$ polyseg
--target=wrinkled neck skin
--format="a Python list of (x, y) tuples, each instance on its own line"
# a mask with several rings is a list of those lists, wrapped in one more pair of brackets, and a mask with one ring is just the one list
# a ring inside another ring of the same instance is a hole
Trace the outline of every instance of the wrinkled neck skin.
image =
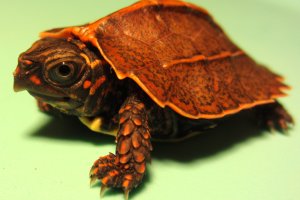
[[(67, 115), (68, 114), (74, 115), (80, 117), (93, 117), (100, 116), (105, 118), (109, 120), (113, 118), (118, 112), (125, 99), (128, 94), (128, 90), (130, 87), (127, 80), (119, 80), (116, 75), (114, 71), (107, 61), (99, 54), (97, 49), (88, 45), (85, 50), (90, 59), (89, 63), (90, 67), (90, 74), (89, 81), (91, 82), (91, 86), (87, 89), (88, 93), (84, 102), (83, 106), (79, 108), (74, 112), (67, 111)], [(82, 84), (84, 89), (85, 80)]]
[[(105, 80), (99, 89), (94, 92), (92, 86), (90, 89), (89, 94), (86, 99), (83, 106), (80, 109), (77, 116), (82, 117), (93, 117), (97, 116), (112, 117), (117, 114), (123, 102), (127, 95), (127, 87), (128, 85), (123, 82), (127, 82), (118, 80), (115, 74), (108, 64), (104, 67), (105, 76)], [(103, 77), (94, 77), (94, 86), (96, 86), (97, 82), (103, 81)], [(96, 75), (98, 73), (92, 73)]]

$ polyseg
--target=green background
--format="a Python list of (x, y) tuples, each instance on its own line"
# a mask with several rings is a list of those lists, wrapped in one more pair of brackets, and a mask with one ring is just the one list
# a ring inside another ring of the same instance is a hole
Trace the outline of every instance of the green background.
[[(260, 132), (250, 123), (238, 118), (213, 132), (178, 144), (154, 144), (153, 159), (143, 185), (133, 192), (130, 199), (151, 200), (155, 199), (252, 200), (268, 199), (277, 200), (300, 200), (300, 142), (299, 123), (300, 111), (299, 107), (300, 95), (299, 69), (300, 65), (300, 0), (194, 0), (193, 2), (208, 9), (236, 43), (257, 60), (286, 77), (286, 82), (294, 88), (289, 92), (290, 96), (281, 100), (294, 117), (297, 124), (287, 135)], [(0, 200), (26, 199), (35, 200), (72, 199), (76, 200), (89, 199), (99, 200), (99, 185), (89, 189), (88, 171), (94, 160), (99, 157), (115, 150), (114, 138), (95, 134), (89, 131), (74, 120), (53, 119), (38, 112), (33, 98), (25, 92), (15, 94), (12, 89), (13, 81), (12, 73), (17, 63), (17, 56), (25, 50), (37, 39), (40, 31), (56, 27), (80, 24), (95, 20), (135, 1), (118, 1), (98, 0), (72, 1), (1, 0), (0, 5), (0, 109)], [(123, 199), (122, 192), (106, 192), (104, 200)]]

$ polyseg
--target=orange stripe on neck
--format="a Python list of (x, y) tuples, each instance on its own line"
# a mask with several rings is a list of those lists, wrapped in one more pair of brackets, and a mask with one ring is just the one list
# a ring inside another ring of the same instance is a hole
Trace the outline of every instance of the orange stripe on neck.
[(91, 87), (90, 92), (89, 94), (92, 95), (94, 95), (97, 89), (106, 81), (106, 77), (105, 76), (101, 76), (101, 77), (97, 79), (93, 86)]
[(35, 84), (36, 85), (41, 85), (41, 80), (35, 75), (31, 75), (33, 76), (29, 76), (31, 77), (29, 78), (31, 82)]

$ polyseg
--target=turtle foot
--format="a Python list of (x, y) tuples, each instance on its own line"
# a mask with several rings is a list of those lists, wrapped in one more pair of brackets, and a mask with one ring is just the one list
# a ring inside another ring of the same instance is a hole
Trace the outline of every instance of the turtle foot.
[(262, 124), (264, 128), (269, 129), (267, 130), (272, 131), (276, 130), (282, 132), (286, 132), (294, 123), (293, 119), (286, 109), (280, 104), (277, 102), (275, 103), (262, 106), (259, 112), (261, 119), (260, 123)]
[[(141, 171), (142, 173), (137, 172), (133, 163), (123, 164), (120, 162), (118, 156), (115, 155), (111, 153), (109, 155), (99, 158), (94, 164), (91, 169), (90, 174), (91, 186), (98, 179), (102, 182), (101, 193), (102, 197), (106, 188), (122, 188), (124, 192), (126, 200), (128, 199), (129, 192), (140, 184), (145, 173)], [(145, 166), (141, 168), (145, 168)]]

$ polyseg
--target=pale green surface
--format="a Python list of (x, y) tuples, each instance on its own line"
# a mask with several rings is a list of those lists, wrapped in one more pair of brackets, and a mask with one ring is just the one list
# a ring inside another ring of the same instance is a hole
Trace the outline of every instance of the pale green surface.
[[(88, 188), (88, 172), (92, 163), (97, 157), (114, 151), (114, 138), (98, 136), (87, 131), (79, 126), (72, 127), (70, 123), (63, 124), (60, 120), (53, 121), (37, 111), (34, 100), (26, 93), (15, 94), (12, 90), (12, 73), (17, 63), (17, 55), (28, 48), (31, 43), (37, 39), (37, 34), (42, 30), (62, 26), (79, 24), (94, 20), (134, 1), (111, 1), (105, 0), (65, 1), (53, 0), (49, 1), (17, 0), (0, 1), (1, 36), (0, 41), (0, 111), (0, 200), (26, 199), (35, 200), (99, 199), (98, 187)], [(180, 144), (156, 144), (152, 164), (143, 187), (131, 196), (131, 200), (176, 199), (231, 200), (268, 200), (300, 200), (300, 137), (298, 124), (287, 136), (265, 133), (250, 137), (252, 128), (239, 128), (240, 134), (235, 128), (235, 133), (226, 128), (219, 133), (194, 139)], [(207, 8), (223, 26), (227, 32), (238, 44), (255, 58), (285, 76), (288, 84), (293, 85), (293, 90), (289, 92), (290, 96), (282, 101), (291, 112), (297, 123), (300, 116), (299, 102), (300, 30), (300, 0), (199, 0), (194, 2)], [(104, 199), (110, 200), (123, 198), (121, 193), (108, 193)]]

